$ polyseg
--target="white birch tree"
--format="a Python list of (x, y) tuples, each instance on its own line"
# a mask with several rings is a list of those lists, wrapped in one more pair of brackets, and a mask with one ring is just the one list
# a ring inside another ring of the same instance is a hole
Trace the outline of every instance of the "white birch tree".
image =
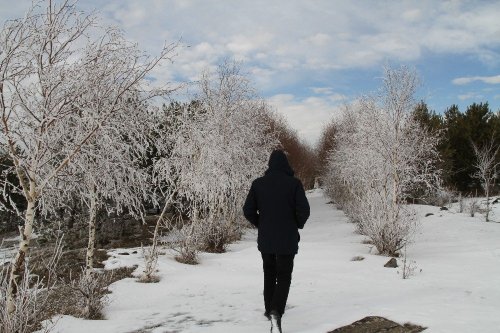
[(170, 181), (169, 188), (175, 191), (183, 209), (187, 211), (191, 221), (185, 234), (192, 239), (200, 240), (204, 243), (195, 246), (209, 248), (213, 251), (223, 251), (237, 225), (236, 221), (241, 215), (241, 208), (251, 181), (264, 171), (269, 154), (278, 143), (266, 121), (267, 106), (257, 95), (248, 78), (242, 74), (238, 65), (227, 62), (218, 67), (217, 72), (204, 72), (199, 83), (199, 93), (194, 97), (195, 103), (183, 109), (174, 121), (169, 121), (175, 125), (169, 157), (159, 160), (156, 169), (159, 178)]
[[(408, 242), (410, 235), (416, 224), (416, 215), (404, 201), (416, 189), (432, 189), (439, 185), (439, 172), (436, 168), (438, 153), (436, 147), (438, 139), (420, 126), (411, 116), (414, 104), (413, 98), (417, 85), (416, 74), (405, 67), (397, 69), (386, 68), (383, 87), (379, 95), (363, 97), (355, 108), (348, 110), (342, 121), (338, 123), (337, 145), (330, 157), (330, 183), (341, 187), (342, 196), (338, 197), (343, 207), (358, 225), (359, 231), (371, 238), (380, 253), (394, 255)], [(334, 194), (337, 189), (333, 188), (328, 191)]]
[(489, 214), (491, 210), (490, 205), (490, 191), (495, 184), (496, 180), (498, 177), (500, 162), (498, 162), (498, 153), (500, 150), (500, 146), (496, 144), (493, 138), (492, 138), (481, 147), (472, 142), (472, 145), (476, 159), (474, 166), (476, 168), (476, 172), (472, 176), (480, 181), (486, 197), (486, 202), (485, 221), (489, 222)]
[[(152, 58), (139, 51), (136, 45), (126, 41), (120, 33), (114, 29), (97, 31), (98, 40), (90, 41), (90, 30), (95, 29), (95, 18), (77, 11), (74, 2), (66, 1), (56, 4), (50, 1), (35, 3), (24, 18), (7, 22), (0, 33), (0, 107), (2, 135), (0, 139), (1, 149), (7, 152), (14, 165), (11, 171), (16, 174), (20, 184), (16, 190), (25, 197), (27, 208), (24, 215), (24, 223), (20, 229), (19, 250), (11, 265), (7, 305), (11, 313), (14, 308), (17, 286), (22, 273), (24, 260), (29, 249), (36, 212), (47, 213), (54, 209), (55, 200), (45, 200), (51, 186), (56, 186), (56, 180), (64, 171), (67, 166), (111, 118), (126, 107), (126, 94), (131, 91), (138, 92), (142, 101), (167, 92), (163, 89), (151, 89), (144, 78), (152, 69), (171, 56), (175, 45), (166, 45), (157, 57)], [(69, 130), (69, 124), (83, 124), (79, 131)], [(78, 122), (83, 118), (89, 118), (93, 121)]]
[(92, 138), (70, 162), (66, 172), (77, 177), (68, 178), (64, 186), (74, 188), (88, 209), (89, 214), (88, 225), (89, 236), (86, 259), (86, 273), (90, 274), (93, 270), (96, 238), (96, 219), (99, 209), (103, 208), (109, 213), (121, 214), (125, 212), (144, 222), (144, 202), (156, 203), (150, 170), (142, 165), (153, 143), (149, 134), (156, 125), (155, 117), (147, 110), (145, 105), (136, 104), (133, 99), (129, 99), (129, 106), (109, 120), (99, 131), (99, 135)]

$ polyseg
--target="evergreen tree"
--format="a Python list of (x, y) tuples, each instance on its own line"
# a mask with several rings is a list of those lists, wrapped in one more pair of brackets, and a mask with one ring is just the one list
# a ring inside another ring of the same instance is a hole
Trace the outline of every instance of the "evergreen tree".
[(481, 188), (479, 182), (471, 176), (474, 172), (475, 155), (472, 146), (473, 143), (479, 146), (483, 145), (493, 137), (498, 137), (497, 129), (500, 129), (500, 122), (497, 114), (493, 114), (489, 108), (488, 103), (474, 103), (467, 108), (466, 113), (461, 113), (456, 105), (453, 105), (444, 112), (444, 124), (445, 131), (443, 145), (441, 152), (443, 158), (449, 160), (445, 165), (445, 185), (463, 192), (472, 192)]
[[(490, 111), (488, 103), (480, 103), (478, 104), (474, 103), (468, 107), (465, 116), (467, 134), (470, 140), (477, 144), (482, 145), (488, 141), (489, 141), (494, 131), (492, 117), (493, 119), (494, 114)], [(472, 150), (472, 147), (469, 148)]]
[(434, 133), (438, 133), (442, 131), (444, 126), (442, 117), (434, 111), (430, 111), (427, 105), (424, 101), (420, 101), (416, 106), (414, 110), (413, 115), (414, 119), (418, 121), (425, 129), (430, 131)]

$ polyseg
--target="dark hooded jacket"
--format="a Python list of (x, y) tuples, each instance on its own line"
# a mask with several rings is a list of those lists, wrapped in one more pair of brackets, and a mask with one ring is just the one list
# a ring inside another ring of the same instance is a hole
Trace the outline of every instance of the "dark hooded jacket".
[(296, 254), (298, 250), (298, 244), (300, 237), (298, 229), (302, 229), (310, 214), (310, 208), (302, 183), (297, 178), (293, 177), (294, 174), (283, 151), (277, 149), (270, 155), (269, 167), (264, 176), (253, 181), (244, 205), (243, 210), (246, 219), (258, 228), (258, 248), (262, 253), (279, 254)]

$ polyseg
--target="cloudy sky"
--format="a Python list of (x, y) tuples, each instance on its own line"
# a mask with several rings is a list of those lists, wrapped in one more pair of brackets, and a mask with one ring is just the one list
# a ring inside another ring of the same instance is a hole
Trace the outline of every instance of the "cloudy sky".
[[(181, 40), (182, 45), (173, 65), (157, 74), (160, 80), (184, 81), (196, 79), (203, 68), (218, 65), (223, 59), (232, 58), (242, 61), (244, 69), (251, 75), (259, 92), (282, 114), (304, 139), (311, 143), (316, 141), (322, 128), (344, 103), (377, 89), (384, 64), (413, 66), (419, 74), (422, 82), (417, 98), (425, 100), (432, 109), (440, 113), (453, 104), (458, 104), (462, 112), (473, 102), (488, 102), (494, 112), (500, 110), (500, 1), (441, 1), (433, 0), (398, 1), (281, 0), (80, 0), (78, 6), (84, 11), (96, 9), (105, 23), (120, 26), (129, 38), (138, 42), (140, 47), (154, 54), (164, 42)], [(22, 16), (31, 0), (0, 0), (0, 20)]]

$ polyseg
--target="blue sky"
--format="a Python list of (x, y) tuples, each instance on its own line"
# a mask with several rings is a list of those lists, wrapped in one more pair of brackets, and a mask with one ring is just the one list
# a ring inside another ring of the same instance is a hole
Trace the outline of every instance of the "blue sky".
[[(458, 104), (462, 112), (473, 102), (489, 102), (492, 111), (500, 111), (500, 1), (403, 1), (269, 0), (80, 0), (78, 6), (84, 10), (96, 9), (105, 23), (120, 26), (129, 38), (138, 42), (141, 48), (153, 54), (158, 51), (165, 40), (171, 42), (181, 40), (181, 47), (173, 65), (154, 72), (158, 80), (179, 81), (195, 80), (202, 69), (215, 66), (224, 59), (231, 58), (242, 61), (244, 68), (252, 77), (259, 92), (282, 114), (304, 139), (311, 143), (316, 141), (322, 128), (338, 111), (343, 104), (377, 89), (384, 64), (413, 66), (419, 73), (422, 83), (416, 98), (424, 100), (435, 111), (442, 112), (452, 104)], [(32, 1), (0, 0), (0, 20), (21, 16)]]

